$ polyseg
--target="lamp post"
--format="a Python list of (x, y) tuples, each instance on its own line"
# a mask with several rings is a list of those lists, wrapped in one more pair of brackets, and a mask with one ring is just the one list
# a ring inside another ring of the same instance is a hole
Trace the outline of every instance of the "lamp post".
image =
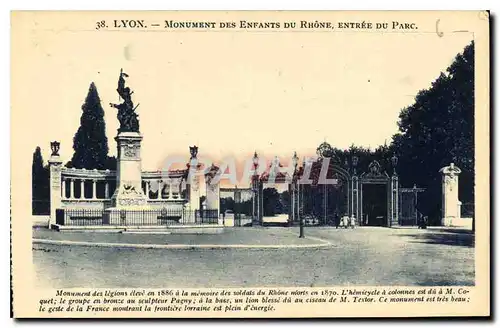
[(255, 150), (253, 158), (253, 163), (254, 171), (252, 179), (252, 187), (254, 194), (253, 201), (254, 221), (256, 215), (260, 221), (259, 210), (259, 200), (255, 201), (258, 196), (258, 176), (257, 172), (259, 159), (257, 154)]
[[(300, 227), (299, 234), (299, 238), (304, 238), (304, 225), (305, 227), (304, 217), (300, 215), (300, 182), (298, 182), (297, 185), (299, 189), (298, 190), (299, 201), (298, 202), (298, 212)], [(305, 166), (306, 164), (305, 159), (304, 157), (303, 164), (303, 170), (305, 170)], [(298, 163), (298, 159), (297, 157), (297, 161)], [(295, 154), (294, 158), (296, 156)], [(296, 163), (295, 166), (297, 165)]]
[(355, 218), (358, 222), (359, 225), (361, 225), (362, 219), (360, 216), (359, 211), (359, 199), (358, 182), (356, 169), (358, 164), (358, 156), (354, 155), (351, 157), (353, 172), (352, 181), (352, 185), (351, 206), (351, 213)]
[(294, 152), (294, 154), (292, 158), (293, 171), (292, 178), (292, 203), (291, 201), (292, 209), (292, 219), (290, 223), (292, 225), (295, 220), (295, 216), (296, 218), (295, 211), (296, 196), (295, 198), (296, 192), (296, 174), (298, 162), (298, 158), (296, 152)]
[[(398, 161), (398, 157), (394, 153), (391, 159), (391, 161), (393, 168), (393, 174), (391, 180), (391, 223), (397, 224), (399, 220), (398, 215), (399, 217), (399, 191), (398, 178), (396, 170), (397, 165)], [(416, 185), (414, 185), (415, 197), (415, 206), (417, 207)], [(418, 223), (418, 211), (416, 207), (415, 210), (417, 225)]]

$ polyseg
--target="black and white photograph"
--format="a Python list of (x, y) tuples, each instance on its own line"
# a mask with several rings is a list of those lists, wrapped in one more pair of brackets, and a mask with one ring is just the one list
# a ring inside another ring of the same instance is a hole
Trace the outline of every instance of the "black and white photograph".
[[(489, 302), (489, 157), (489, 14), (485, 12), (57, 12), (12, 12), (12, 186), (11, 190), (13, 245), (14, 292), (37, 295), (25, 311), (33, 316), (201, 316), (270, 316), (292, 312), (335, 316), (359, 312), (377, 316), (377, 307), (406, 306), (429, 310), (419, 316), (444, 314), (489, 313)], [(352, 312), (334, 312), (343, 305)]]

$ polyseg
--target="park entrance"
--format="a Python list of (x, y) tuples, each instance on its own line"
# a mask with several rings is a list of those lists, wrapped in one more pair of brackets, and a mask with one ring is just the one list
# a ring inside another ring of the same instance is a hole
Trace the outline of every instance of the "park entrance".
[(389, 227), (403, 225), (414, 225), (418, 223), (417, 197), (419, 193), (425, 190), (421, 188), (399, 188), (399, 179), (396, 172), (397, 156), (384, 161), (385, 168), (392, 163), (392, 174), (388, 174), (378, 160), (372, 160), (363, 172), (358, 175), (358, 158), (352, 155), (351, 161), (342, 163), (338, 158), (328, 157), (320, 153), (316, 160), (304, 161), (301, 166), (295, 153), (292, 162), (292, 169), (284, 170), (277, 158), (261, 174), (257, 173), (259, 158), (254, 154), (254, 171), (250, 188), (221, 188), (220, 199), (221, 213), (229, 211), (235, 215), (235, 226), (262, 224), (267, 220), (280, 224), (295, 225), (305, 220), (307, 225), (335, 225), (336, 220), (346, 216), (356, 218), (356, 225)]
[(363, 201), (362, 202), (362, 218), (358, 224), (368, 226), (387, 226), (388, 223), (387, 218), (388, 218), (387, 185), (383, 184), (363, 184), (361, 192)]

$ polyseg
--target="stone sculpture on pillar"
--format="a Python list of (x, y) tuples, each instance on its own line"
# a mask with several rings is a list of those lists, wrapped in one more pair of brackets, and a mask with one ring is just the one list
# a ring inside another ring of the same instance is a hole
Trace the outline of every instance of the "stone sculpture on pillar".
[(117, 136), (115, 139), (117, 143), (117, 172), (116, 176), (117, 182), (117, 187), (112, 199), (113, 207), (120, 208), (131, 209), (144, 207), (147, 203), (147, 199), (142, 190), (142, 179), (141, 174), (142, 170), (141, 163), (141, 153), (140, 153), (142, 137), (139, 131), (139, 125), (138, 116), (130, 96), (133, 94), (128, 87), (125, 87), (125, 77), (130, 77), (121, 70), (119, 78), (117, 91), (123, 101), (120, 105), (112, 104), (109, 105), (118, 109), (118, 119), (120, 123)]
[(49, 227), (56, 222), (56, 209), (61, 208), (61, 177), (62, 161), (59, 155), (60, 142), (54, 141), (50, 143), (52, 153), (50, 158), (48, 161), (50, 169), (50, 216)]
[(461, 170), (452, 163), (448, 166), (444, 167), (439, 171), (442, 175), (442, 226), (450, 226), (454, 225), (454, 220), (460, 219), (460, 207), (461, 203), (458, 197), (458, 177), (461, 172)]
[(200, 181), (198, 173), (197, 173), (200, 167), (197, 156), (198, 152), (198, 148), (196, 145), (192, 147), (189, 147), (191, 156), (188, 165), (188, 173), (189, 195), (189, 201), (188, 205), (190, 213), (190, 215), (186, 216), (185, 221), (191, 223), (195, 223), (195, 216), (197, 212), (200, 208)]

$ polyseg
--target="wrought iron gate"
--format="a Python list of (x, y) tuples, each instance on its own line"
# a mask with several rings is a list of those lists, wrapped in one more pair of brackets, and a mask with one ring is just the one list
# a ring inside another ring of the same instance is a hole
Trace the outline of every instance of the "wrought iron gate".
[(399, 225), (418, 225), (419, 218), (422, 214), (418, 211), (418, 194), (424, 192), (426, 188), (417, 188), (415, 184), (413, 188), (399, 188)]

